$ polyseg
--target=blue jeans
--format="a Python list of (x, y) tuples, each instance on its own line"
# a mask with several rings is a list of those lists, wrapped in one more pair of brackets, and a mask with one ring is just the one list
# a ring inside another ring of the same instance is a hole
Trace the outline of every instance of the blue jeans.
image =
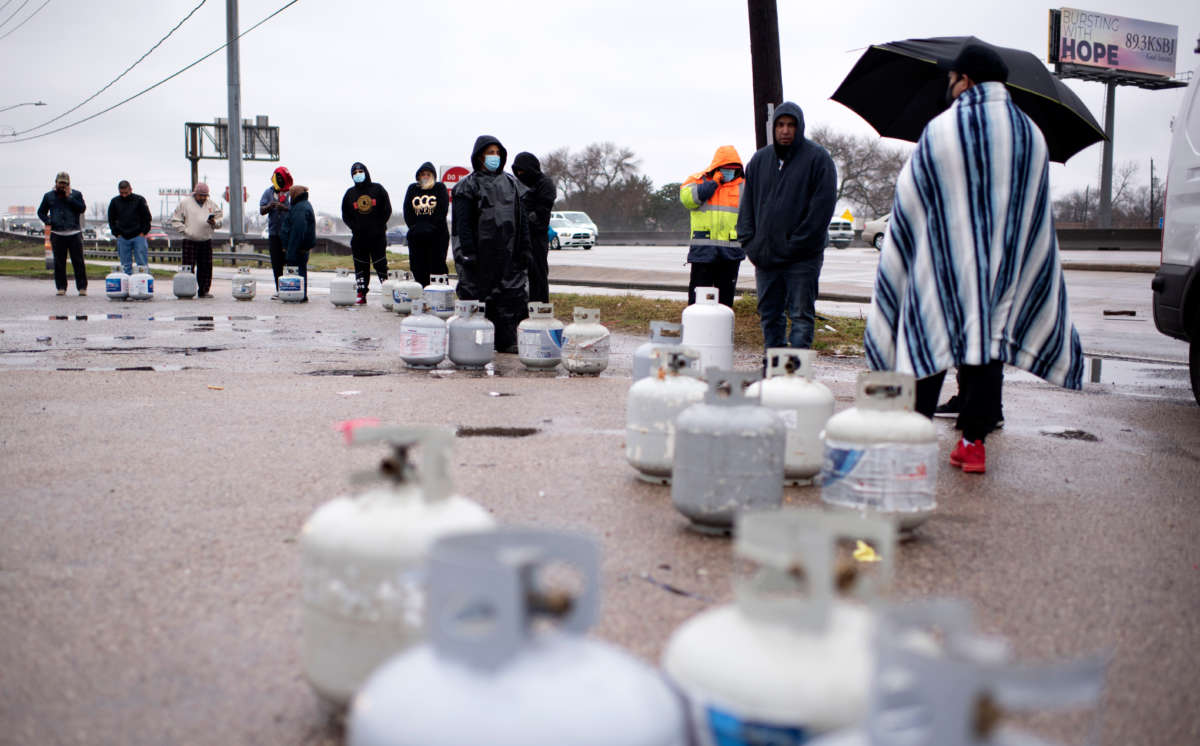
[[(799, 261), (783, 267), (770, 269), (756, 268), (756, 283), (758, 298), (757, 308), (763, 333), (765, 348), (780, 347), (811, 348), (814, 331), (815, 302), (818, 294), (818, 281), (823, 262), (823, 253), (811, 259)], [(790, 336), (787, 327), (788, 318), (791, 322)]]
[(123, 271), (127, 274), (131, 274), (132, 268), (130, 259), (132, 255), (134, 265), (143, 266), (148, 266), (148, 252), (147, 241), (144, 236), (139, 235), (131, 238), (116, 237), (119, 260)]

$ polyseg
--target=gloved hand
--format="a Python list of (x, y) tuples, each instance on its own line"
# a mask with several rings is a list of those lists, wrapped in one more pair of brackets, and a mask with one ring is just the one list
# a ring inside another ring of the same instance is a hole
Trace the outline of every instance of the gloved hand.
[(724, 178), (722, 171), (719, 169), (714, 171), (711, 178), (718, 184), (720, 184), (723, 182)]

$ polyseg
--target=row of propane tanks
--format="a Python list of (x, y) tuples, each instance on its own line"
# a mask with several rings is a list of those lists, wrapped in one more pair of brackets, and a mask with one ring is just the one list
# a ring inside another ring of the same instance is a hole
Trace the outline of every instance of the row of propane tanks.
[[(1003, 641), (981, 635), (964, 605), (946, 599), (890, 606), (881, 600), (890, 583), (897, 550), (895, 524), (886, 518), (807, 510), (740, 513), (735, 526), (735, 603), (706, 610), (677, 628), (665, 647), (660, 672), (585, 633), (598, 616), (600, 552), (596, 542), (584, 536), (534, 529), (497, 528), (482, 506), (453, 493), (449, 473), (451, 434), (436, 428), (359, 428), (351, 433), (352, 443), (388, 442), (394, 451), (379, 467), (380, 482), (356, 497), (340, 497), (318, 508), (301, 530), (304, 674), (319, 696), (337, 706), (350, 705), (347, 742), (353, 746), (545, 745), (606, 746), (764, 746), (942, 746), (1046, 744), (1001, 722), (1013, 711), (1099, 704), (1105, 665), (1100, 659), (1034, 667), (1015, 666)], [(421, 464), (409, 460), (411, 448), (420, 445)]]

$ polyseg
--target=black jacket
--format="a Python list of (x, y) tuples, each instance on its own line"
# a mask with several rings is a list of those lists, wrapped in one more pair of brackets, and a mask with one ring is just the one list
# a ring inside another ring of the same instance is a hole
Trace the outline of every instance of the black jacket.
[(521, 201), (525, 188), (515, 177), (503, 171), (508, 152), (501, 146), (499, 171), (491, 172), (484, 168), (482, 151), (491, 144), (501, 144), (495, 137), (484, 135), (477, 138), (470, 158), (474, 171), (455, 186), (453, 218), (455, 233), (460, 241), (454, 250), (454, 260), (458, 276), (458, 296), (463, 299), (481, 300), (524, 291), (531, 252), (527, 217)]
[[(443, 183), (436, 180), (430, 189), (422, 189), (419, 183), (414, 183), (409, 186), (404, 197), (403, 210), (404, 219), (407, 226), (409, 239), (431, 236), (442, 238), (443, 245), (448, 239), (449, 232), (446, 220), (450, 202), (447, 188)], [(427, 162), (417, 169), (417, 174), (426, 169), (436, 175), (437, 171), (431, 162)]]
[(86, 204), (79, 190), (68, 190), (66, 195), (60, 195), (54, 190), (45, 193), (36, 215), (55, 232), (76, 232), (81, 230), (80, 216), (86, 211)]
[(285, 214), (280, 229), (280, 239), (286, 254), (286, 261), (292, 263), (299, 262), (299, 252), (311, 250), (316, 244), (315, 215), (309, 199), (309, 194), (307, 190), (292, 198), (289, 211)]
[(369, 172), (361, 162), (355, 162), (351, 168), (351, 173), (357, 168), (362, 168), (367, 178), (360, 184), (355, 184), (346, 191), (342, 204), (342, 220), (354, 235), (367, 237), (382, 237), (386, 235), (388, 222), (392, 213), (392, 208), (387, 191), (379, 184), (372, 181)]
[(522, 152), (515, 157), (513, 163), (513, 171), (520, 170), (524, 173), (518, 178), (529, 191), (522, 198), (527, 215), (531, 240), (534, 245), (545, 248), (548, 244), (548, 231), (550, 216), (557, 194), (557, 189), (553, 181), (542, 173), (539, 160), (532, 153)]
[(785, 102), (774, 111), (772, 122), (781, 115), (796, 117), (798, 126), (795, 140), (782, 160), (772, 144), (756, 151), (745, 170), (746, 180), (742, 190), (737, 226), (737, 235), (749, 259), (757, 268), (777, 268), (821, 254), (828, 243), (828, 227), (836, 205), (836, 167), (828, 152), (821, 146), (804, 138), (804, 119), (800, 108), (792, 102)]
[(140, 195), (133, 193), (127, 197), (117, 196), (112, 198), (108, 207), (108, 223), (113, 236), (128, 239), (148, 233), (151, 227), (152, 216), (146, 200)]

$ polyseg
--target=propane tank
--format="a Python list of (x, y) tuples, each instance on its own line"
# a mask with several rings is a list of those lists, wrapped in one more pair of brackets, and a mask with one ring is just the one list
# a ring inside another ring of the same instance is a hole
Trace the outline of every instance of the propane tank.
[(388, 311), (392, 311), (394, 307), (394, 293), (395, 285), (400, 276), (401, 270), (389, 270), (387, 275), (388, 279), (383, 282), (381, 286), (381, 303), (383, 308)]
[(336, 306), (353, 306), (357, 301), (357, 281), (348, 268), (335, 268), (335, 277), (330, 280), (330, 302)]
[(456, 298), (454, 289), (449, 285), (449, 275), (430, 275), (430, 284), (423, 289), (423, 297), (429, 302), (429, 312), (443, 320), (449, 319), (454, 313), (454, 305)]
[(661, 345), (651, 353), (657, 366), (654, 374), (634, 382), (628, 391), (626, 425), (626, 459), (636, 469), (638, 478), (657, 484), (670, 484), (674, 458), (676, 419), (688, 407), (703, 400), (708, 387), (698, 379), (693, 366), (698, 357), (697, 353), (689, 348), (670, 345)]
[(277, 294), (280, 300), (286, 302), (302, 302), (306, 297), (306, 278), (300, 275), (298, 266), (285, 266), (283, 274), (279, 277)]
[(117, 301), (126, 299), (129, 293), (130, 276), (125, 273), (120, 264), (115, 264), (113, 268), (112, 272), (105, 276), (105, 288), (107, 297), (111, 300)]
[(599, 310), (575, 306), (573, 321), (563, 329), (563, 364), (569, 373), (575, 375), (597, 375), (608, 366), (610, 339), (609, 330), (599, 323)]
[(150, 273), (148, 267), (144, 265), (137, 265), (129, 280), (128, 298), (131, 300), (152, 300), (154, 295), (154, 278)]
[[(655, 670), (615, 647), (583, 635), (597, 617), (600, 551), (593, 539), (541, 530), (507, 529), (441, 539), (432, 549), (429, 560), (428, 641), (393, 658), (375, 672), (355, 698), (348, 722), (349, 746), (458, 746), (469, 743), (496, 746), (683, 746), (687, 742), (684, 716), (679, 700)], [(575, 597), (537, 582), (558, 567), (570, 566), (582, 577), (582, 588)]]
[(914, 411), (916, 379), (906, 374), (867, 371), (859, 374), (854, 407), (832, 416), (826, 423), (821, 496), (823, 501), (831, 506), (887, 514), (898, 520), (902, 532), (909, 533), (927, 519), (936, 507), (936, 478), (938, 465), (937, 434), (932, 421)]
[(650, 321), (650, 340), (636, 348), (632, 360), (632, 380), (636, 382), (652, 374), (655, 370), (655, 362), (652, 356), (655, 349), (678, 346), (681, 340), (682, 325), (664, 321)]
[(448, 336), (448, 358), (457, 367), (467, 369), (480, 369), (493, 360), (495, 355), (495, 325), (483, 315), (484, 304), (478, 301), (468, 300), (455, 302), (455, 315), (446, 324)]
[[(866, 603), (890, 582), (896, 534), (890, 521), (811, 510), (786, 510), (767, 513), (744, 513), (738, 516), (734, 552), (741, 562), (755, 565), (755, 575), (737, 580), (736, 603), (701, 612), (674, 631), (663, 652), (662, 665), (668, 677), (685, 698), (697, 746), (749, 746), (753, 744), (800, 744), (817, 734), (859, 723), (867, 709), (875, 618)], [(867, 543), (876, 559), (869, 568), (839, 548), (845, 540)]]
[(173, 289), (174, 295), (178, 298), (194, 298), (197, 294), (198, 288), (196, 276), (191, 265), (183, 265), (180, 271), (175, 274), (173, 280)]
[[(378, 478), (386, 481), (356, 497), (339, 497), (321, 506), (306, 521), (300, 535), (302, 585), (303, 667), (306, 678), (320, 696), (337, 704), (346, 704), (372, 671), (392, 655), (423, 639), (425, 600), (424, 565), (429, 548), (438, 537), (454, 533), (486, 530), (494, 521), (478, 504), (452, 493), (449, 469), (451, 433), (432, 427), (379, 427), (354, 430), (353, 444), (386, 442), (394, 453), (380, 464)], [(420, 445), (422, 466), (416, 470), (408, 457), (410, 448)]]
[(562, 357), (563, 334), (564, 324), (554, 317), (553, 305), (549, 303), (529, 302), (528, 307), (528, 317), (520, 322), (517, 329), (518, 343), (518, 359), (526, 368), (534, 370), (549, 370), (557, 367)]
[(447, 326), (445, 321), (429, 312), (428, 301), (422, 298), (411, 301), (411, 314), (402, 320), (400, 327), (400, 358), (410, 367), (420, 369), (434, 368), (444, 359), (447, 345)]
[(393, 309), (397, 314), (406, 315), (411, 312), (412, 302), (423, 297), (422, 286), (414, 280), (410, 272), (401, 270), (398, 277), (394, 283), (392, 292), (393, 302)]
[(240, 267), (232, 280), (232, 295), (235, 300), (253, 300), (256, 294), (257, 284), (248, 267)]
[(787, 449), (785, 457), (785, 481), (789, 485), (811, 484), (813, 477), (820, 473), (823, 457), (823, 442), (821, 436), (827, 421), (834, 411), (834, 396), (825, 385), (813, 381), (816, 352), (808, 349), (772, 348), (767, 350), (766, 379), (749, 387), (746, 393), (751, 396), (759, 395), (762, 405), (777, 412), (787, 427)]
[(696, 302), (685, 309), (682, 314), (682, 344), (694, 348), (700, 355), (699, 368), (705, 375), (710, 367), (728, 370), (733, 368), (733, 334), (734, 314), (731, 308), (718, 302), (718, 289), (710, 287), (697, 287), (695, 291)]
[(786, 429), (780, 416), (745, 395), (744, 386), (758, 379), (758, 374), (710, 369), (704, 401), (688, 407), (676, 419), (675, 456), (672, 468), (672, 500), (676, 508), (690, 519), (692, 528), (702, 532), (728, 533), (739, 510), (774, 510), (782, 504)]

